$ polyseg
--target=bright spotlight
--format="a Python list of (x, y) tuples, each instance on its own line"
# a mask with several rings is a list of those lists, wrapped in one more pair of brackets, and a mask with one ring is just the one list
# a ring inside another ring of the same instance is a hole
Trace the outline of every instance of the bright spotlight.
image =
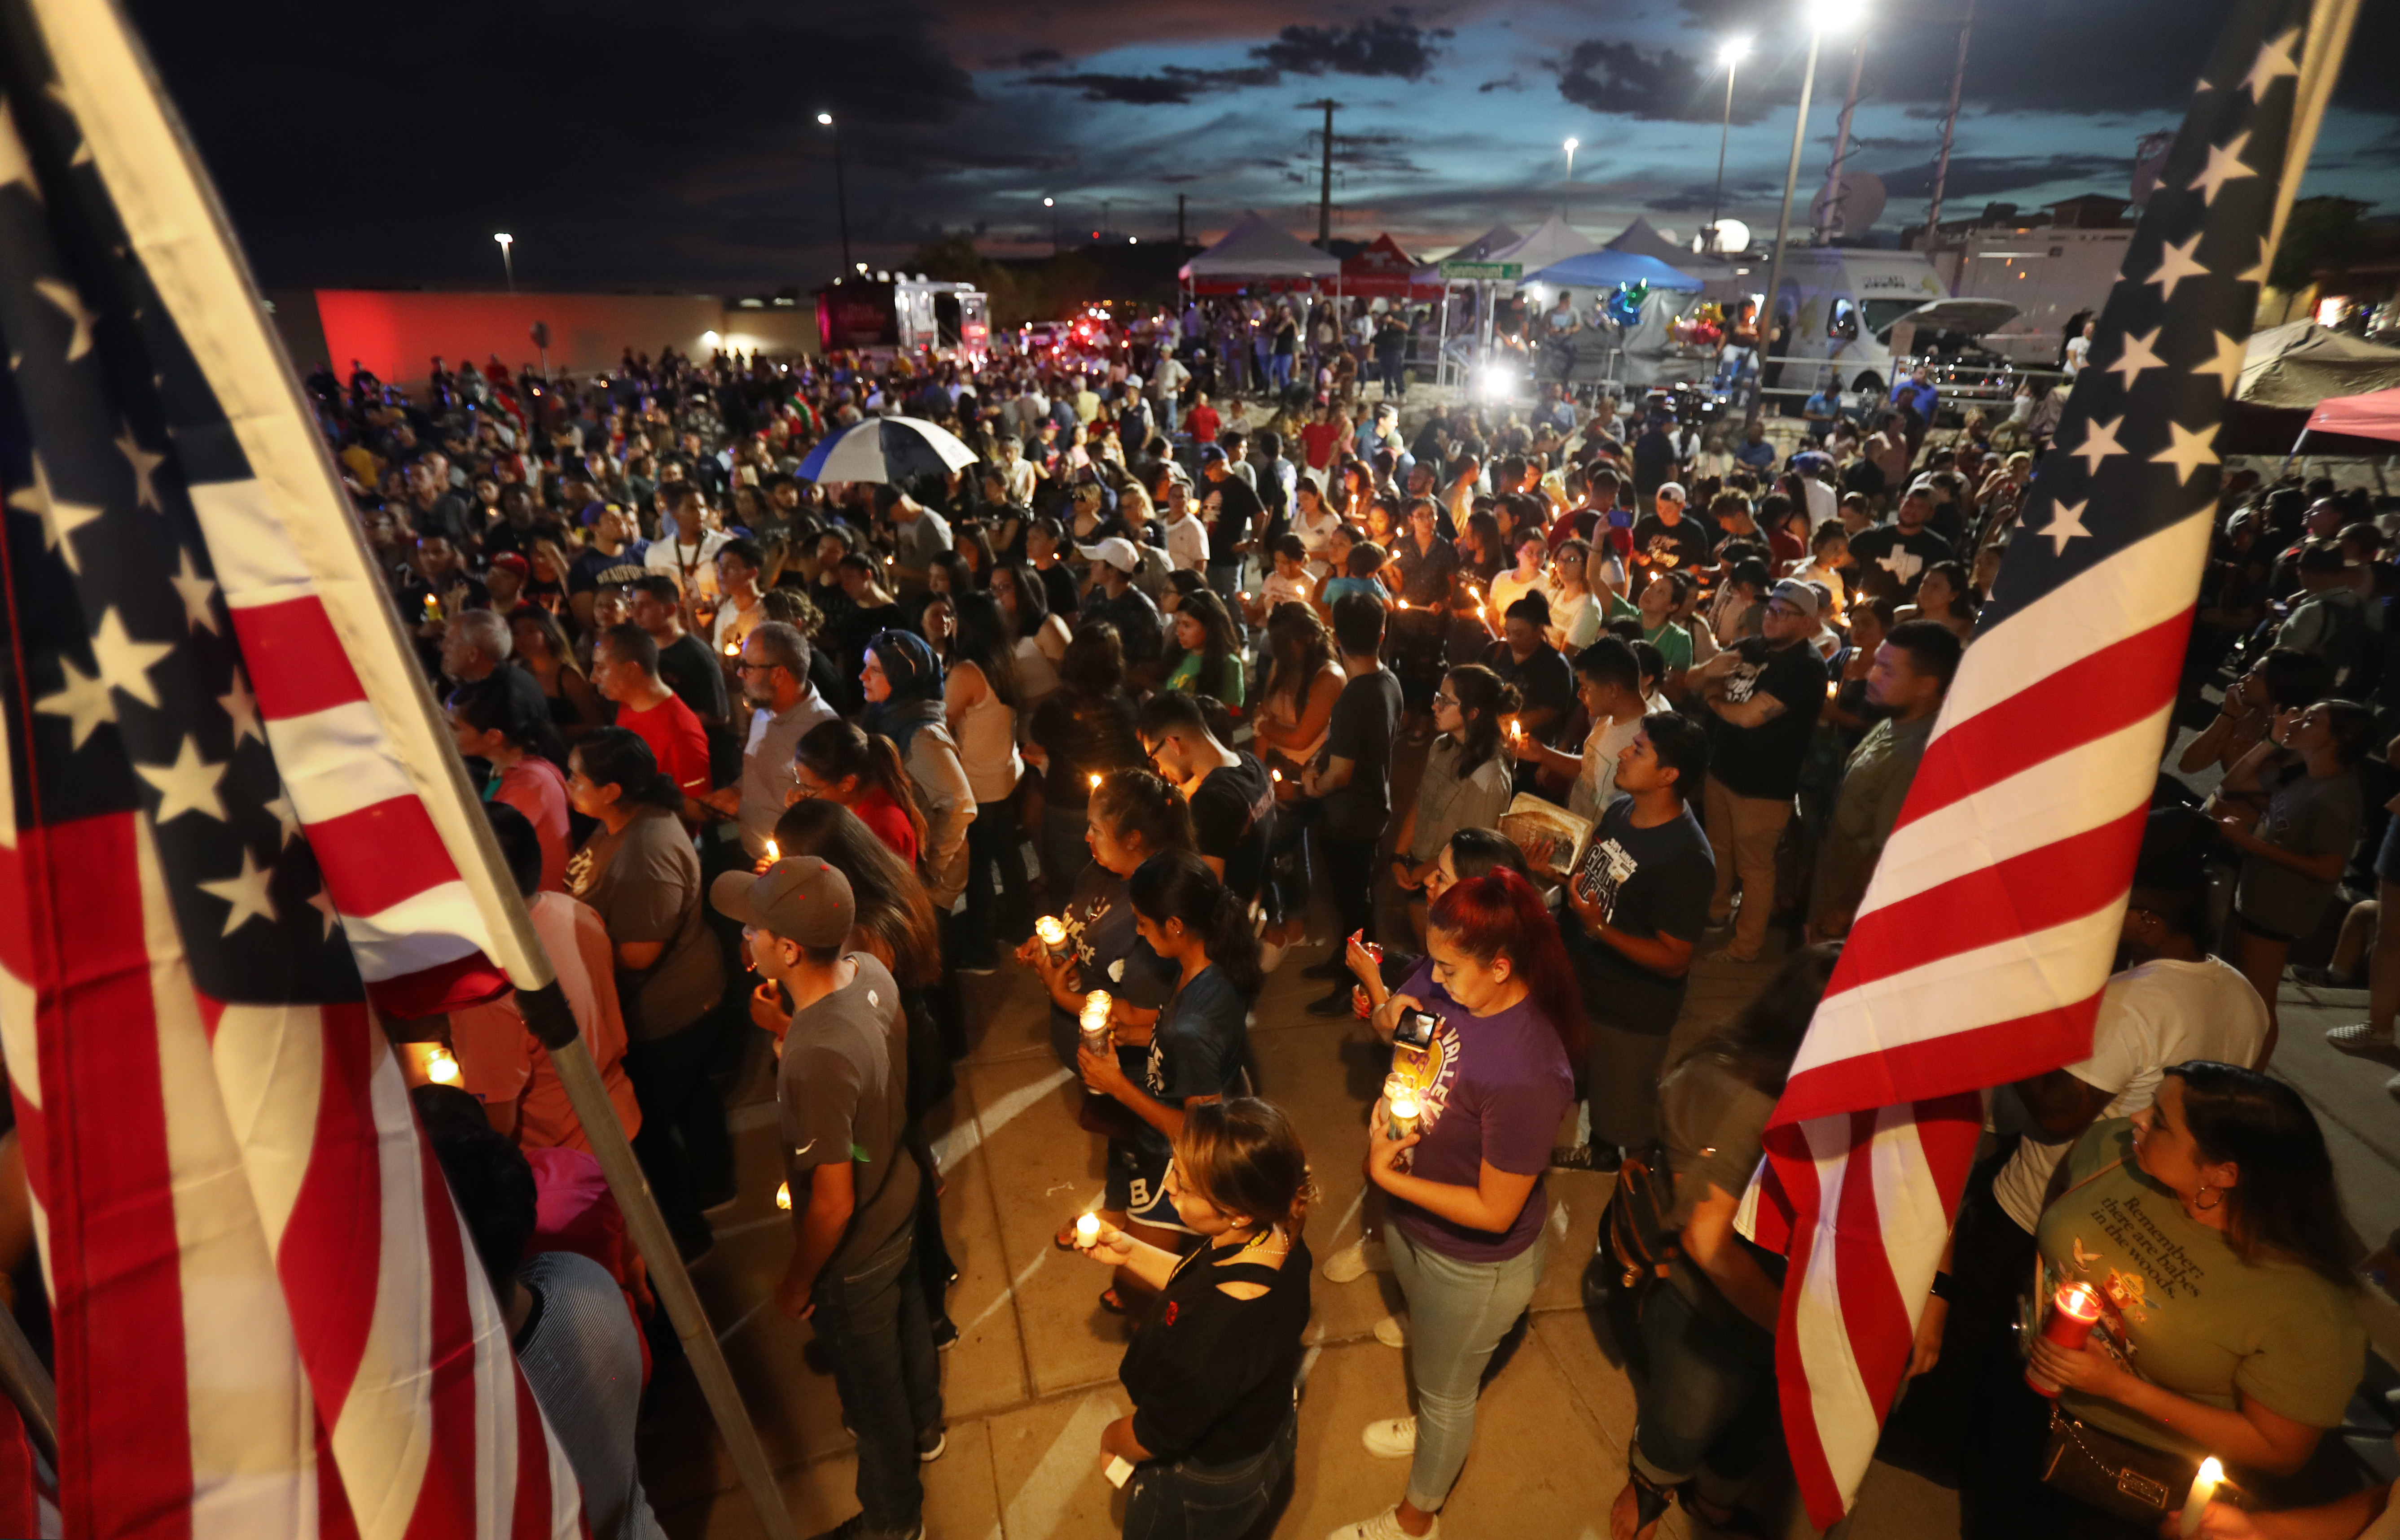
[(1563, 148), (1567, 153), (1572, 154), (1579, 148), (1580, 144), (1579, 138), (1570, 137), (1563, 141)]
[(1821, 31), (1833, 31), (1846, 29), (1862, 21), (1866, 8), (1861, 0), (1811, 0), (1807, 8), (1810, 27)]
[(831, 127), (835, 121), (832, 115), (827, 112), (820, 112), (816, 116), (816, 121), (822, 126)]
[(1752, 48), (1752, 39), (1747, 34), (1741, 34), (1727, 39), (1720, 48), (1715, 57), (1720, 66), (1731, 67), (1748, 57)]

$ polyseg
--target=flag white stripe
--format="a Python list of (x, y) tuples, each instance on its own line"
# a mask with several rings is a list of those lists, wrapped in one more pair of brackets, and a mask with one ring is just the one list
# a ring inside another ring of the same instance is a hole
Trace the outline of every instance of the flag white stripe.
[(1850, 1430), (1863, 1428), (1872, 1446), (1876, 1420), (1853, 1353), (1839, 1293), (1838, 1247), (1834, 1243), (1834, 1217), (1839, 1210), (1841, 1188), (1851, 1154), (1849, 1116), (1840, 1115), (1807, 1121), (1800, 1126), (1814, 1158), (1820, 1216), (1795, 1306), (1793, 1328), (1825, 1456), (1834, 1471), (1847, 1469), (1841, 1439)]
[(2204, 510), (2128, 547), (1981, 633), (1963, 659), (1933, 734), (1935, 740), (1957, 726), (2106, 648), (2171, 620), (2192, 607), (2192, 575), (2201, 568), (2211, 536)]
[(358, 702), (265, 723), (267, 737), (296, 813), (303, 825), (321, 825), (361, 810), (402, 797), (418, 796), (420, 789), (390, 750), (380, 713), (369, 702)]
[(2121, 923), (2121, 909), (2116, 905), (2068, 922), (1955, 954), (1825, 997), (1792, 1070), (1793, 1078), (1832, 1063), (1920, 1043), (2049, 1011), (2088, 998), (2105, 983), (2106, 968), (2093, 973), (2093, 947), (2113, 948), (2112, 937)]
[(236, 482), (196, 484), (187, 488), (209, 547), (210, 558), (227, 606), (240, 608), (315, 595), (315, 579), (292, 546), (273, 508), (269, 490), (254, 477)]
[(310, 1168), (322, 1091), (324, 1034), (321, 1017), (315, 1006), (231, 1005), (223, 1008), (211, 1048), (214, 1075), (243, 1162), (270, 1256), (280, 1255), (282, 1239)]
[(192, 1473), (190, 1533), (194, 1540), (245, 1540), (259, 1534), (299, 1535), (315, 1533), (314, 1424), (310, 1395), (276, 1272), (229, 1122), (216, 1095), (211, 1048), (146, 816), (135, 846), (159, 1078), (170, 1093), (162, 1098), (163, 1132), (177, 1239), (186, 1423), (184, 1432)]
[(1859, 918), (1911, 900), (1934, 888), (2115, 822), (2148, 802), (2155, 783), (2159, 745), (2163, 743), (2169, 706), (2161, 706), (2158, 713), (2028, 768), (1895, 829), (1878, 861)]
[(477, 1524), (480, 1540), (505, 1540), (510, 1533), (516, 1463), (516, 1411), (512, 1359), (500, 1356), (512, 1351), (498, 1306), (482, 1277), (484, 1272), (473, 1239), (461, 1220), (458, 1239), (464, 1268), (468, 1274), (466, 1294), (473, 1336)]
[(430, 1273), (424, 1193), (408, 1095), (394, 1056), (379, 1052), (368, 1085), (375, 1131), (382, 1241), (370, 1329), (353, 1383), (331, 1431), (331, 1442), (343, 1475), (361, 1540), (402, 1540), (416, 1512), (431, 1452), (430, 1374), (433, 1285)]
[(457, 934), (464, 921), (474, 917), (464, 882), (454, 881), (428, 889), (371, 916), (341, 916), (341, 921), (361, 974), (370, 984), (399, 977), (458, 961), (479, 950), (471, 939)]

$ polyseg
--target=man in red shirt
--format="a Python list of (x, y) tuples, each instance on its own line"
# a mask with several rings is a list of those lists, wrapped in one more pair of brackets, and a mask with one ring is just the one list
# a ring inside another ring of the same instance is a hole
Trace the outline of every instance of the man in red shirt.
[(629, 622), (604, 632), (594, 647), (593, 683), (601, 696), (616, 704), (616, 725), (632, 729), (648, 744), (661, 770), (672, 777), (686, 797), (685, 818), (695, 822), (702, 815), (696, 801), (711, 791), (710, 756), (705, 732), (698, 716), (660, 677), (658, 643), (639, 626)]
[(1194, 390), (1194, 405), (1186, 416), (1186, 424), (1195, 445), (1207, 445), (1217, 442), (1221, 427), (1221, 416), (1209, 403), (1206, 390)]
[(1345, 426), (1342, 421), (1330, 419), (1328, 408), (1321, 403), (1311, 408), (1311, 420), (1302, 427), (1300, 433), (1308, 468), (1322, 472), (1330, 469), (1335, 448), (1343, 434)]

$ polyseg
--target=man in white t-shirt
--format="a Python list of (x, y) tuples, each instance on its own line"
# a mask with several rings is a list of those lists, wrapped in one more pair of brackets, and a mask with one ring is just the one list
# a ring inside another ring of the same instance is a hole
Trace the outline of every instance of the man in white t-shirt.
[(2071, 380), (2079, 376), (2088, 363), (2093, 338), (2096, 333), (2096, 321), (2087, 322), (2080, 334), (2068, 340), (2066, 345), (2065, 371)]
[(1151, 380), (1153, 398), (1157, 402), (1161, 429), (1170, 437), (1177, 431), (1180, 424), (1180, 393), (1191, 378), (1190, 370), (1169, 350), (1162, 348)]
[(1189, 485), (1179, 477), (1171, 478), (1166, 489), (1166, 510), (1162, 525), (1169, 563), (1175, 570), (1205, 572), (1210, 554), (1207, 529), (1201, 520)]

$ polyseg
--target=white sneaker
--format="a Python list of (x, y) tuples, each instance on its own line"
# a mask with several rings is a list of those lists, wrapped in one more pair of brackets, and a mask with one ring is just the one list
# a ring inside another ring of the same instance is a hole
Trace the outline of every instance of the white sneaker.
[(1328, 1280), (1336, 1284), (1355, 1281), (1370, 1272), (1386, 1273), (1392, 1270), (1385, 1245), (1371, 1236), (1363, 1237), (1329, 1257), (1323, 1270)]
[(2392, 1053), (2395, 1046), (2394, 1034), (2388, 1030), (2379, 1033), (2367, 1022), (2356, 1022), (2325, 1029), (2325, 1037), (2327, 1043), (2340, 1051), (2356, 1054), (2380, 1055)]
[(1380, 1342), (1396, 1349), (1406, 1348), (1410, 1340), (1408, 1318), (1399, 1315), (1387, 1315), (1377, 1321), (1372, 1332)]
[(1369, 1451), (1379, 1458), (1393, 1459), (1412, 1457), (1415, 1448), (1416, 1420), (1413, 1416), (1376, 1421), (1368, 1424), (1362, 1434), (1362, 1441)]
[[(1327, 1540), (1416, 1540), (1398, 1525), (1396, 1506), (1365, 1520), (1342, 1526), (1327, 1536)], [(1433, 1522), (1423, 1540), (1435, 1540), (1439, 1534), (1439, 1515), (1431, 1515)]]

